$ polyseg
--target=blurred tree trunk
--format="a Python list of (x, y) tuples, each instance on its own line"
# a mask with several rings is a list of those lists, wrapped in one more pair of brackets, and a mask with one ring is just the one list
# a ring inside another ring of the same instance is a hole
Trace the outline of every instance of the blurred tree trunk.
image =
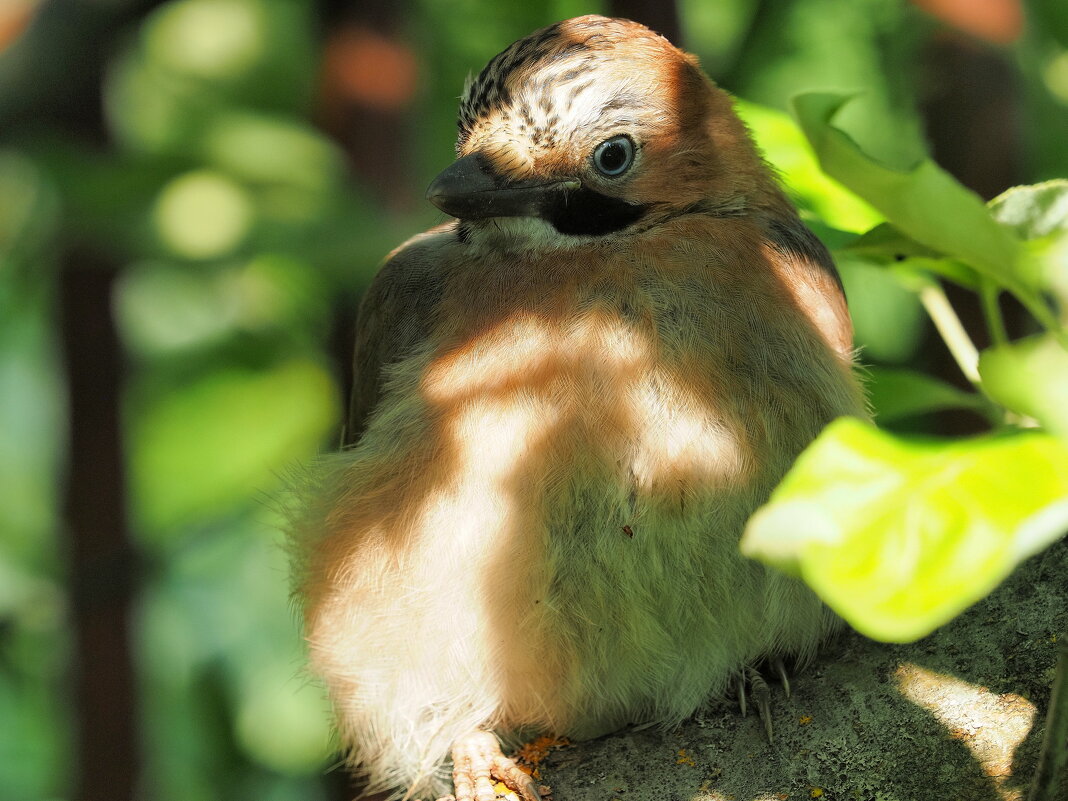
[[(62, 234), (59, 283), (60, 334), (67, 391), (69, 428), (67, 474), (63, 491), (73, 649), (70, 670), (75, 737), (72, 764), (74, 801), (128, 801), (140, 796), (142, 760), (137, 679), (130, 646), (130, 611), (136, 595), (136, 562), (128, 531), (121, 411), (123, 356), (112, 313), (112, 290), (122, 262), (103, 242), (89, 241), (68, 229)], [(159, 4), (161, 0), (134, 0), (124, 3), (44, 2), (33, 22), (10, 47), (21, 47), (20, 68), (0, 75), (0, 125), (6, 134), (28, 135), (48, 125), (83, 149), (102, 152), (110, 147), (103, 111), (103, 78), (115, 44), (128, 27)]]
[(125, 485), (121, 428), (122, 354), (111, 313), (112, 290), (118, 270), (104, 255), (71, 245), (64, 254), (60, 278), (62, 333), (68, 392), (70, 436), (65, 508), (69, 546), (71, 615), (74, 633), (73, 685), (76, 715), (75, 789), (72, 797), (78, 801), (123, 801), (136, 798), (142, 763), (139, 730), (136, 674), (130, 649), (129, 614), (136, 593), (133, 552), (127, 532)]

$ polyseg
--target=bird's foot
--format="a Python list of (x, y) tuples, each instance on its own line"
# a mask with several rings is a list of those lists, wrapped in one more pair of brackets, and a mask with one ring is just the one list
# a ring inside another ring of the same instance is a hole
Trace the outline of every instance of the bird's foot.
[[(736, 677), (736, 686), (740, 710), (743, 717), (747, 715), (747, 690), (760, 717), (769, 743), (773, 741), (773, 728), (770, 709), (771, 691), (767, 682), (761, 673), (752, 666), (747, 666), (739, 671)], [(781, 658), (775, 657), (767, 663), (775, 672), (782, 684), (786, 698), (790, 697), (789, 677)]]
[(516, 794), (523, 801), (543, 801), (538, 788), (531, 776), (522, 771), (513, 760), (505, 756), (495, 735), (490, 732), (479, 730), (458, 739), (452, 748), (454, 796), (446, 796), (438, 801), (494, 801), (497, 797), (493, 779), (497, 779)]

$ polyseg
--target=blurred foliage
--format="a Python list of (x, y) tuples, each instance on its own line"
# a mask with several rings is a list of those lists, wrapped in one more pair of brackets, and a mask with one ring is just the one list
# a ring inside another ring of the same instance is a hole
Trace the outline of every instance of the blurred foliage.
[[(111, 2), (23, 0), (0, 10), (0, 715), (0, 799), (64, 798), (70, 785), (69, 631), (62, 523), (58, 505), (65, 468), (66, 415), (56, 333), (55, 274), (58, 256), (70, 242), (88, 241), (123, 265), (114, 303), (128, 365), (124, 412), (133, 534), (145, 558), (135, 636), (148, 758), (145, 795), (158, 799), (325, 799), (321, 776), (331, 759), (327, 718), (318, 690), (301, 676), (301, 650), (271, 498), (289, 469), (336, 442), (342, 367), (331, 351), (339, 309), (350, 308), (385, 252), (442, 217), (420, 199), (427, 181), (452, 158), (456, 103), (464, 79), (508, 43), (546, 23), (608, 7), (576, 0), (497, 4), (477, 0), (418, 0), (400, 10), (403, 40), (418, 64), (418, 87), (402, 111), (410, 136), (403, 143), (409, 208), (391, 212), (319, 127), (321, 31), (316, 4), (294, 0), (170, 0), (124, 31), (109, 56), (102, 93), (111, 148), (53, 128), (47, 116), (16, 113), (60, 91), (85, 42), (101, 32), (86, 21)], [(864, 148), (885, 157), (887, 168), (918, 163), (924, 152), (917, 106), (926, 89), (916, 53), (940, 31), (935, 22), (900, 0), (681, 0), (683, 31), (710, 74), (743, 100), (740, 109), (812, 225), (836, 252), (851, 301), (862, 358), (872, 369), (874, 407), (891, 431), (929, 428), (931, 410), (955, 408), (990, 417), (993, 401), (916, 372), (932, 362), (927, 321), (911, 279), (935, 274), (974, 284), (998, 245), (982, 246), (968, 227), (958, 247), (946, 243), (942, 208), (920, 214), (935, 230), (903, 224), (882, 195), (857, 197), (822, 171), (788, 110), (789, 97), (808, 89), (863, 95), (834, 118)], [(1068, 31), (1061, 0), (1035, 0), (1025, 37), (1001, 51), (1019, 81), (1025, 118), (1027, 182), (1068, 176)], [(1060, 401), (1018, 391), (1064, 357), (1045, 339), (990, 350), (979, 366), (992, 399), (1063, 433)], [(1021, 270), (1012, 291), (1067, 293), (1068, 271), (1048, 270), (1063, 244), (1009, 194), (1001, 202), (1003, 221), (1018, 227)], [(891, 466), (925, 458), (926, 451), (887, 445)], [(1043, 209), (1059, 208), (1060, 195), (1044, 195)]]

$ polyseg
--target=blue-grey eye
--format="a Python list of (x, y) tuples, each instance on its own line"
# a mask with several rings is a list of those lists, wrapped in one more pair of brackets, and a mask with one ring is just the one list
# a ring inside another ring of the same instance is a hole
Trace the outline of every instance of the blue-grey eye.
[(606, 140), (597, 146), (593, 154), (593, 162), (596, 169), (605, 176), (614, 177), (621, 175), (629, 169), (634, 160), (635, 149), (632, 141), (628, 136), (620, 135)]

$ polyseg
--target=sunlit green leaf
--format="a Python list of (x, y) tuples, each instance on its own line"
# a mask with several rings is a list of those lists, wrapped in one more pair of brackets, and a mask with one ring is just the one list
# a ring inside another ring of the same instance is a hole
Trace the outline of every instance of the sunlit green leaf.
[(869, 397), (877, 422), (884, 424), (914, 416), (947, 409), (970, 409), (980, 412), (987, 410), (987, 403), (980, 395), (964, 391), (931, 376), (908, 369), (882, 367), (873, 367), (868, 370), (871, 379), (867, 382)]
[(780, 174), (789, 192), (802, 208), (813, 212), (826, 223), (840, 229), (854, 232), (866, 230), (881, 221), (881, 215), (870, 205), (826, 176), (806, 146), (804, 135), (793, 120), (786, 113), (750, 102), (738, 101), (735, 108), (750, 128), (762, 152)]
[(62, 381), (52, 348), (53, 334), (48, 328), (49, 320), (43, 310), (47, 301), (24, 292), (14, 292), (8, 300), (10, 307), (0, 306), (0, 473), (0, 555), (23, 565), (51, 565), (60, 557), (54, 549), (60, 512), (58, 501), (59, 486), (54, 477), (65, 436), (65, 412), (62, 397)]
[(836, 115), (851, 98), (847, 95), (827, 93), (807, 93), (793, 99), (794, 111), (823, 168), (827, 173), (870, 203), (912, 239), (943, 254), (960, 258), (976, 268), (1007, 283), (1015, 281), (1014, 271), (1019, 251), (1018, 243), (1009, 231), (995, 221), (980, 199), (930, 160), (924, 159), (906, 171), (889, 167), (861, 149), (848, 135), (833, 124)]
[(120, 144), (131, 150), (152, 153), (172, 153), (187, 150), (190, 141), (200, 138), (202, 132), (225, 106), (224, 98), (204, 90), (194, 82), (177, 80), (158, 65), (150, 61), (140, 49), (131, 48), (115, 59), (104, 88), (110, 126)]
[(8, 273), (12, 264), (25, 260), (39, 248), (42, 241), (53, 234), (58, 211), (58, 201), (53, 187), (35, 163), (18, 151), (0, 150), (0, 275)]
[(1068, 353), (1053, 336), (1044, 335), (989, 349), (980, 354), (979, 368), (984, 391), (997, 401), (1010, 409), (1036, 419), (1051, 431), (1068, 438)]
[(264, 6), (251, 0), (180, 0), (167, 4), (153, 16), (145, 27), (145, 45), (152, 58), (173, 71), (207, 79), (224, 80), (250, 72), (264, 55), (267, 39), (267, 21)]
[(310, 25), (312, 10), (305, 4), (274, 0), (171, 0), (151, 14), (142, 28), (141, 48), (147, 63), (177, 80), (199, 81), (213, 92), (224, 92), (259, 105), (276, 108), (288, 107), (308, 89), (314, 63)]
[[(141, 655), (150, 692), (152, 735), (162, 751), (187, 745), (185, 741), (206, 725), (189, 706), (190, 696), (208, 673), (228, 687), (224, 713), (232, 713), (233, 736), (248, 756), (276, 772), (288, 774), (316, 773), (328, 757), (330, 715), (321, 688), (295, 669), (303, 660), (298, 621), (291, 612), (287, 575), (287, 555), (278, 543), (280, 523), (264, 510), (250, 519), (224, 521), (204, 537), (185, 541), (169, 551), (164, 571), (146, 594), (142, 616)], [(181, 774), (182, 760), (166, 753), (166, 770)]]
[(275, 0), (173, 0), (162, 5), (148, 16), (137, 37), (132, 37), (111, 66), (104, 89), (109, 122), (121, 143), (137, 150), (158, 153), (187, 153), (217, 117), (247, 109), (302, 113), (312, 93), (317, 60), (308, 22), (313, 10), (309, 4)]
[(151, 359), (184, 350), (217, 346), (230, 338), (250, 333), (263, 334), (282, 331), (287, 342), (292, 343), (303, 337), (319, 337), (329, 317), (329, 286), (306, 264), (281, 255), (262, 252), (247, 261), (217, 266), (209, 270), (194, 270), (167, 263), (143, 263), (127, 271), (121, 276), (116, 297), (116, 311), (125, 346), (142, 358)]
[(880, 640), (906, 642), (922, 637), (991, 591), (1021, 561), (1068, 531), (1068, 446), (1054, 437), (1036, 432), (948, 442), (904, 440), (856, 420), (847, 418), (833, 422), (801, 457), (768, 502), (752, 517), (742, 540), (743, 552), (800, 575), (830, 607), (862, 633)]

